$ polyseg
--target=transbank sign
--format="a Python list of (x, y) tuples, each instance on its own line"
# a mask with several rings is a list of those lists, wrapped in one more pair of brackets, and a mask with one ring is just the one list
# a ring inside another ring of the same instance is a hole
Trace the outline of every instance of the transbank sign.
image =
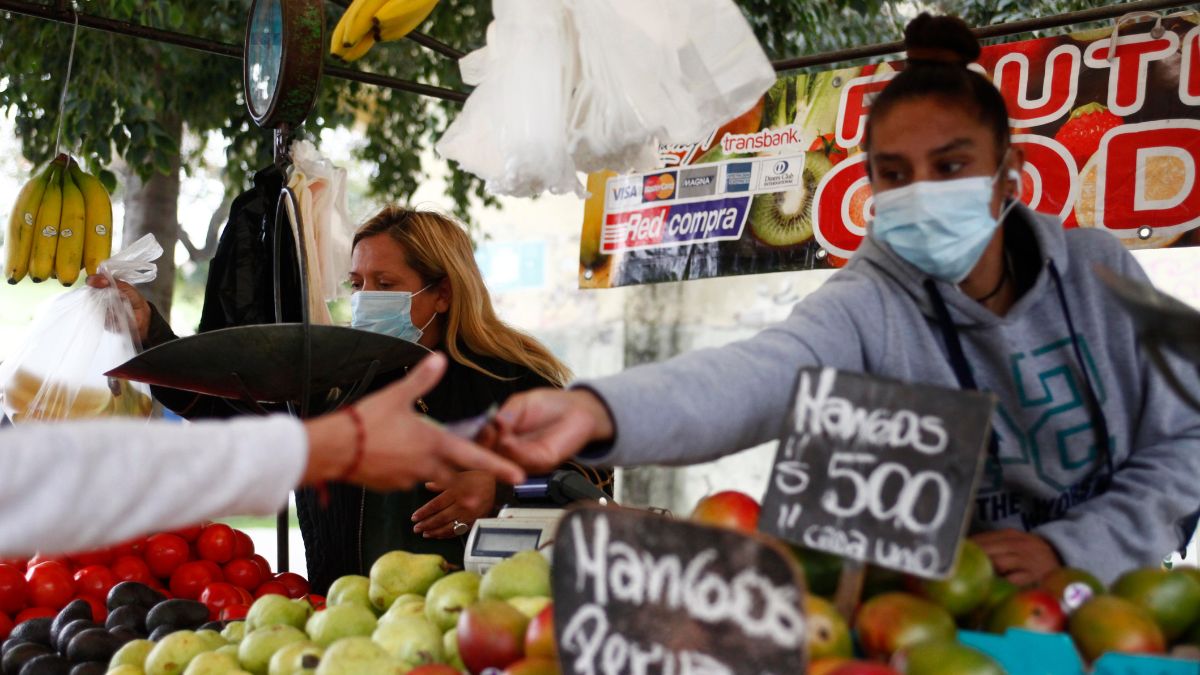
[(681, 199), (681, 195), (716, 193), (717, 173), (714, 168), (709, 175), (683, 175), (682, 182), (678, 171), (665, 171), (639, 175), (615, 176), (607, 181), (604, 222), (601, 232), (601, 251), (606, 254), (641, 249), (661, 248), (736, 239), (742, 236), (749, 210), (750, 196), (721, 196)]

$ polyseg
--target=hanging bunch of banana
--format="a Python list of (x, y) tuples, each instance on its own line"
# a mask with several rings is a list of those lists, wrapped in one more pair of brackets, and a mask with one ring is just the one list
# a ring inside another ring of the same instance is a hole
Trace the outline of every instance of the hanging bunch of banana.
[(86, 172), (68, 155), (61, 153), (20, 190), (10, 218), (6, 239), (5, 275), (9, 284), (16, 284), (28, 275), (36, 284), (54, 276), (65, 286), (70, 286), (77, 280), (82, 269), (93, 275), (101, 262), (111, 255), (112, 209), (109, 194), (97, 177)]
[(330, 53), (348, 62), (360, 59), (375, 43), (402, 39), (425, 20), (437, 4), (438, 0), (354, 0), (342, 15), (333, 32), (330, 48)]

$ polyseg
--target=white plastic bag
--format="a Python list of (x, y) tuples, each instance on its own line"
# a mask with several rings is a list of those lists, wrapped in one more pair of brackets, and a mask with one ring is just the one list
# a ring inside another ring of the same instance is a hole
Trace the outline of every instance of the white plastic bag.
[(130, 306), (114, 284), (119, 280), (134, 284), (149, 282), (156, 277), (157, 269), (153, 261), (162, 255), (162, 249), (152, 235), (147, 235), (99, 265), (98, 273), (109, 278), (111, 285), (104, 289), (82, 286), (43, 303), (38, 309), (34, 321), (22, 347), (0, 365), (0, 390), (5, 414), (15, 422), (72, 419), (112, 416), (150, 417), (154, 409), (148, 385), (105, 377), (104, 373), (132, 358), (141, 349)]
[(325, 303), (344, 295), (344, 282), (349, 272), (352, 236), (352, 222), (348, 214), (346, 191), (346, 171), (322, 156), (314, 145), (305, 139), (292, 143), (291, 154), (293, 163), (289, 173), (289, 185), (296, 194), (302, 223), (309, 266), (308, 284), (310, 317), (313, 323), (328, 325), (333, 322)]
[(582, 197), (584, 191), (566, 147), (568, 102), (576, 75), (573, 34), (561, 0), (493, 0), (494, 20), (487, 30), (487, 46), (463, 58), (464, 80), (478, 83), (459, 114), (437, 145), (438, 154), (458, 162), (462, 168), (483, 178), (491, 192), (516, 196), (534, 196), (548, 190), (556, 194), (573, 193)]

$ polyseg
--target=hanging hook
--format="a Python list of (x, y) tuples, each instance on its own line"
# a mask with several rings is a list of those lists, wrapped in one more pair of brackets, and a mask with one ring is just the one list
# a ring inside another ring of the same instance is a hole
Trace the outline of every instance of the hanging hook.
[(65, 106), (72, 70), (79, 24), (79, 12), (74, 0), (71, 1), (70, 7), (74, 20), (74, 24), (66, 74), (63, 83), (58, 110), (57, 128), (54, 152), (54, 157), (58, 157), (65, 114)]

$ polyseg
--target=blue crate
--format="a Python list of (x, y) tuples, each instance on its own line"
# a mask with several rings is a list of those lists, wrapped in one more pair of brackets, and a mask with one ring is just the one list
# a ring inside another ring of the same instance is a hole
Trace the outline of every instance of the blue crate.
[(1050, 634), (1010, 628), (1004, 635), (969, 631), (959, 631), (959, 641), (991, 656), (1009, 673), (1015, 675), (1086, 675), (1089, 671), (1093, 675), (1200, 675), (1200, 662), (1153, 656), (1118, 654), (1106, 654), (1096, 661), (1091, 671), (1087, 670), (1070, 637), (1062, 633)]

